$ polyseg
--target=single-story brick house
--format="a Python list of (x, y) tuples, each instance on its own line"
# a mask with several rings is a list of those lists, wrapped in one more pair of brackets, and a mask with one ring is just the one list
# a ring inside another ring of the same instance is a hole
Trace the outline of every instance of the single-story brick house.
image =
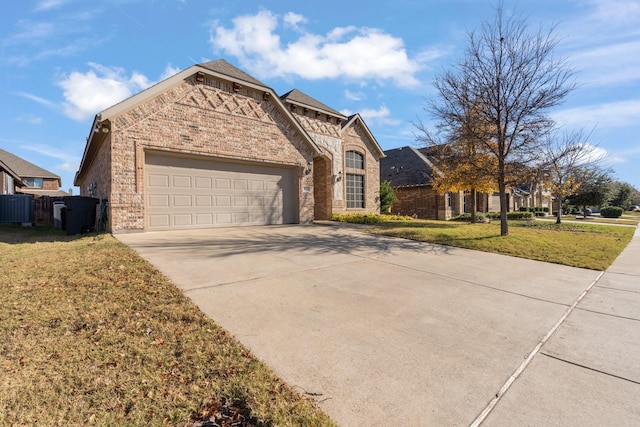
[[(435, 219), (446, 220), (458, 215), (471, 212), (472, 200), (470, 192), (448, 192), (442, 195), (437, 193), (432, 184), (432, 176), (438, 173), (437, 162), (429, 153), (429, 148), (415, 148), (406, 146), (385, 151), (385, 156), (380, 162), (380, 182), (389, 181), (396, 192), (396, 199), (391, 206), (391, 213), (413, 216), (422, 219)], [(552, 195), (540, 185), (522, 185), (509, 188), (507, 195), (507, 211), (517, 210), (521, 207), (551, 207)], [(496, 212), (500, 210), (499, 193), (495, 192), (491, 194), (476, 194), (476, 212)]]
[(30, 194), (36, 197), (42, 196), (61, 197), (68, 195), (66, 192), (60, 190), (61, 182), (60, 176), (52, 173), (7, 151), (0, 149), (0, 180), (1, 188), (0, 194), (15, 194), (17, 193)]
[(103, 111), (96, 115), (74, 183), (80, 187), (80, 194), (108, 200), (108, 231), (115, 232), (292, 223), (309, 223), (316, 219), (328, 219), (334, 212), (376, 212), (379, 208), (379, 160), (385, 155), (359, 114), (348, 117), (297, 90), (293, 90), (280, 97), (272, 89), (224, 60), (218, 60), (193, 66)]

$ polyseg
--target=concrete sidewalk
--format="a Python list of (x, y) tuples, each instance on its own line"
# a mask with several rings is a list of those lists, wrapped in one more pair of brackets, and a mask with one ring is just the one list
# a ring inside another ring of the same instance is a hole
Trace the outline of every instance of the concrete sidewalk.
[(606, 273), (480, 252), (365, 234), (348, 227), (306, 226), (275, 226), (145, 233), (115, 236), (141, 254), (175, 282), (204, 312), (235, 336), (295, 388), (314, 397), (325, 411), (341, 426), (386, 425), (467, 425), (483, 422), (487, 425), (632, 425), (640, 419), (640, 371), (639, 271), (640, 235), (636, 237)]
[(605, 273), (597, 280), (553, 334), (501, 398), (494, 399), (495, 408), (490, 412), (482, 424), (487, 426), (542, 425), (575, 426), (640, 426), (640, 228), (637, 228), (633, 239)]

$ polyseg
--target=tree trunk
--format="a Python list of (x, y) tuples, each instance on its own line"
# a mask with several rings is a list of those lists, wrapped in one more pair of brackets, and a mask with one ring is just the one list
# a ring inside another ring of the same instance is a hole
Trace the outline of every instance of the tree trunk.
[(471, 223), (476, 223), (477, 221), (476, 213), (477, 193), (475, 189), (471, 189)]
[(559, 197), (558, 200), (559, 200), (558, 205), (558, 210), (556, 216), (556, 224), (561, 224), (561, 220), (562, 212), (563, 207), (562, 198)]
[(508, 227), (507, 212), (508, 210), (506, 193), (505, 176), (505, 170), (504, 159), (500, 158), (498, 160), (498, 183), (500, 202), (500, 214), (501, 232), (501, 236), (508, 236)]

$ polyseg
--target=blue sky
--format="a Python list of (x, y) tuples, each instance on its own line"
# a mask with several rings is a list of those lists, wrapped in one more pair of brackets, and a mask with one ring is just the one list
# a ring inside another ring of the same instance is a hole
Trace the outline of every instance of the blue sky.
[[(294, 87), (345, 114), (360, 112), (383, 149), (415, 144), (413, 121), (429, 118), (423, 110), (425, 99), (433, 95), (432, 78), (460, 59), (467, 42), (467, 32), (479, 27), (482, 20), (492, 20), (497, 0), (409, 0), (354, 2), (328, 0), (301, 2), (278, 1), (134, 0), (103, 0), (97, 3), (80, 0), (2, 1), (0, 19), (0, 147), (61, 176), (64, 190), (72, 188), (94, 114), (193, 64), (223, 58), (283, 94)], [(591, 133), (589, 141), (608, 156), (606, 162), (615, 170), (615, 178), (640, 188), (640, 0), (504, 0), (504, 10), (525, 16), (532, 30), (556, 24), (559, 43), (556, 53), (566, 57), (575, 70), (579, 86), (562, 105), (551, 114), (566, 129), (582, 128)]]

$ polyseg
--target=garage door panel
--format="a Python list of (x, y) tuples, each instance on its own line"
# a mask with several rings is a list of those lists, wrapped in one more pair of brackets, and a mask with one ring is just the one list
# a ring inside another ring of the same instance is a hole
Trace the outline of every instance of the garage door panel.
[(249, 205), (248, 201), (248, 197), (244, 196), (235, 196), (233, 199), (233, 203), (234, 207), (248, 207)]
[(216, 196), (215, 199), (215, 206), (220, 207), (230, 207), (231, 205), (231, 196)]
[(212, 189), (213, 187), (213, 182), (212, 178), (208, 177), (203, 177), (197, 176), (199, 177), (195, 177), (195, 188), (200, 189)]
[(248, 188), (248, 180), (244, 179), (238, 180), (240, 179), (235, 179), (234, 182), (234, 189), (239, 190), (247, 190)]
[(161, 155), (147, 154), (145, 173), (147, 228), (155, 229), (293, 223), (296, 218), (295, 212), (297, 205), (294, 190), (293, 169), (272, 167), (259, 165), (218, 162), (192, 158), (181, 158)]
[(204, 214), (196, 214), (196, 224), (200, 226), (210, 226), (214, 225), (213, 217), (214, 217), (212, 213), (206, 213)]
[(192, 216), (191, 214), (172, 214), (173, 221), (173, 225), (177, 226), (178, 227), (185, 227), (193, 225)]
[(170, 218), (169, 214), (153, 214), (148, 216), (149, 228), (166, 228), (170, 226)]
[(169, 176), (165, 174), (160, 175), (156, 174), (150, 174), (148, 180), (148, 186), (152, 188), (169, 188)]
[(173, 178), (173, 186), (176, 188), (191, 188), (191, 177), (189, 176), (184, 176), (174, 175)]
[(195, 196), (196, 206), (199, 207), (212, 207), (213, 205), (213, 197), (210, 195), (197, 195)]
[(231, 225), (232, 223), (232, 217), (230, 213), (220, 213), (215, 215), (216, 220), (216, 224), (221, 225)]
[(173, 200), (173, 207), (179, 208), (182, 207), (188, 207), (192, 206), (192, 199), (190, 195), (174, 195)]
[(215, 181), (215, 188), (218, 189), (230, 189), (231, 187), (231, 181), (230, 179), (226, 179), (216, 178)]
[(167, 208), (170, 206), (169, 201), (169, 195), (164, 195), (152, 194), (154, 195), (149, 195), (148, 199), (148, 203), (149, 207), (155, 208), (156, 207), (160, 208), (161, 207)]

